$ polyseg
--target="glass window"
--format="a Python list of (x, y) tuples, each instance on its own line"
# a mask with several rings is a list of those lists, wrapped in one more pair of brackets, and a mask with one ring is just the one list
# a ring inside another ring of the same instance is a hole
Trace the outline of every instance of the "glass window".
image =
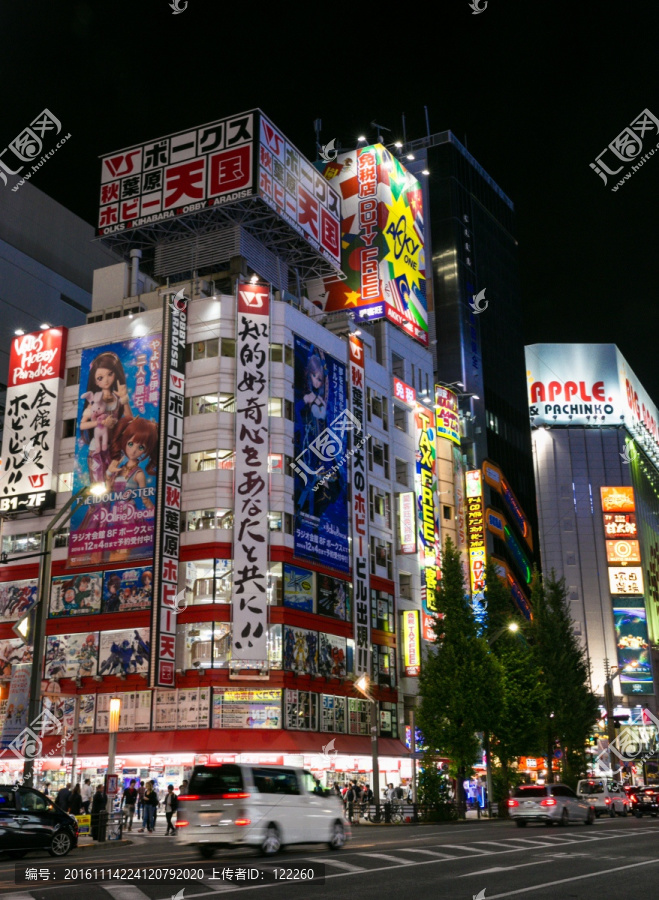
[(220, 410), (224, 412), (235, 413), (235, 398), (234, 394), (230, 393), (219, 393), (219, 402)]
[(236, 343), (234, 338), (222, 338), (220, 344), (220, 348), (221, 356), (224, 357), (235, 358), (236, 350)]
[(18, 800), (20, 809), (24, 811), (40, 811), (53, 810), (53, 804), (45, 797), (31, 790), (23, 789), (19, 789)]
[(74, 366), (76, 367), (67, 368), (66, 373), (66, 387), (73, 386), (79, 384), (80, 374), (80, 366)]
[(244, 791), (242, 771), (238, 765), (229, 764), (218, 766), (196, 767), (189, 785), (189, 792), (201, 796), (212, 794), (221, 794), (240, 793)]
[(370, 442), (372, 448), (372, 452), (373, 464), (383, 467), (384, 465), (384, 446), (381, 441), (374, 439)]
[(394, 404), (394, 427), (404, 432), (407, 432), (407, 411), (402, 407), (397, 404)]
[(76, 425), (76, 418), (63, 420), (62, 439), (70, 438), (75, 437)]
[(294, 421), (294, 405), (292, 401), (285, 399), (284, 402), (284, 414), (286, 419), (290, 421)]
[(285, 728), (292, 730), (318, 730), (318, 694), (313, 692), (290, 690), (286, 690), (285, 695), (286, 712), (285, 721)]
[(411, 574), (405, 573), (399, 573), (399, 594), (401, 598), (412, 600), (412, 578)]
[(395, 460), (396, 482), (408, 487), (409, 481), (409, 470), (408, 463), (404, 460), (397, 458)]
[(274, 768), (252, 768), (252, 775), (255, 788), (260, 793), (287, 795), (297, 795), (301, 794), (296, 772), (293, 770), (281, 770)]
[(362, 699), (348, 698), (348, 732), (351, 734), (358, 734), (365, 735), (370, 733), (370, 704), (368, 700)]
[(302, 774), (303, 783), (308, 794), (315, 794), (324, 795), (324, 791), (320, 783), (311, 772), (304, 770)]
[(269, 398), (268, 405), (268, 415), (275, 417), (281, 417), (283, 404), (281, 398)]
[(519, 786), (513, 790), (513, 796), (519, 798), (539, 798), (547, 796), (547, 788), (543, 786)]
[(283, 346), (280, 344), (270, 344), (270, 362), (283, 362)]
[(405, 366), (404, 359), (397, 354), (392, 351), (392, 374), (397, 377), (403, 380), (405, 379)]
[(231, 659), (231, 624), (224, 622), (201, 622), (182, 625), (177, 626), (177, 661), (181, 660), (183, 669), (227, 668)]
[(284, 360), (286, 365), (293, 367), (294, 365), (294, 355), (293, 348), (287, 345), (284, 349)]
[(57, 479), (57, 492), (68, 492), (72, 491), (73, 477), (72, 471), (67, 473), (60, 473)]
[(233, 527), (233, 510), (224, 508), (218, 509), (209, 509), (193, 510), (185, 512), (183, 522), (185, 532), (186, 531), (207, 530), (216, 528), (223, 529), (229, 529)]
[(345, 733), (346, 729), (346, 700), (348, 698), (322, 694), (321, 697), (321, 731), (326, 732), (332, 732)]
[(282, 512), (274, 512), (272, 511), (268, 513), (268, 526), (270, 531), (282, 532)]
[(269, 580), (268, 587), (268, 603), (271, 605), (282, 605), (283, 601), (283, 592), (282, 571), (283, 567), (281, 562), (272, 562), (268, 571)]
[(11, 790), (0, 790), (0, 811), (10, 809), (15, 809), (15, 804), (14, 795)]
[(205, 394), (196, 396), (190, 398), (186, 398), (184, 405), (184, 415), (200, 415), (208, 413), (214, 413), (218, 411), (218, 398), (217, 394)]

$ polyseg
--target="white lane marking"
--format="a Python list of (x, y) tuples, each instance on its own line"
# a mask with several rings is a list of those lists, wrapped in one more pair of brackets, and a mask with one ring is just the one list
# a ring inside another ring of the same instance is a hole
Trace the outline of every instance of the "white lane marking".
[(440, 852), (431, 850), (416, 848), (396, 848), (396, 852), (397, 851), (426, 855), (438, 858), (451, 859), (457, 859), (454, 855), (445, 854)]
[(483, 850), (475, 847), (460, 845), (442, 844), (440, 846), (449, 848), (473, 852), (479, 855), (491, 855), (494, 851)]
[(534, 891), (542, 890), (548, 887), (601, 876), (633, 868), (659, 863), (659, 859), (654, 859), (646, 861), (581, 875), (571, 877), (526, 887), (508, 892), (490, 896), (486, 900), (499, 900), (499, 898), (503, 898), (521, 894), (525, 894)]
[(367, 871), (367, 868), (362, 866), (358, 866), (331, 858), (308, 857), (307, 859), (311, 862), (327, 865), (332, 865), (340, 869), (344, 869), (347, 872), (362, 872)]
[(366, 857), (386, 860), (401, 865), (416, 865), (415, 861), (405, 859), (391, 855), (382, 853), (359, 853), (359, 857)]
[[(515, 846), (508, 843), (501, 842), (495, 841), (479, 841), (475, 843), (474, 841), (475, 845), (479, 845), (486, 844), (492, 846), (503, 847), (508, 850)], [(544, 846), (550, 846), (552, 845), (546, 844), (541, 845)]]
[(34, 900), (33, 895), (28, 892), (14, 892), (12, 893), (2, 894), (2, 900)]
[[(479, 875), (490, 874), (494, 872), (498, 872), (509, 871), (521, 868), (555, 862), (555, 858), (553, 855), (544, 859), (531, 862), (507, 866), (499, 866), (484, 870), (480, 870), (476, 872), (471, 872), (458, 876), (459, 878), (471, 877), (475, 875)], [(560, 859), (586, 856), (586, 854), (563, 854)]]
[[(554, 844), (543, 841), (531, 839), (514, 838), (510, 839), (521, 843), (528, 844), (535, 846), (542, 846), (547, 847), (554, 846)], [(574, 841), (567, 839), (563, 839), (564, 843), (565, 842), (573, 843)]]

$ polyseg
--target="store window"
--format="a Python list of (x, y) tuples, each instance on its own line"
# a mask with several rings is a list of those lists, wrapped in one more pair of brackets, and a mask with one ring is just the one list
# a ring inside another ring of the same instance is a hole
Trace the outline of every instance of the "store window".
[(282, 727), (282, 691), (278, 689), (245, 690), (241, 688), (217, 687), (213, 689), (212, 728), (270, 729)]
[(185, 562), (186, 568), (185, 597), (187, 605), (192, 605), (214, 603), (231, 603), (232, 573), (233, 561), (224, 559), (205, 559)]
[(314, 692), (291, 690), (285, 690), (285, 727), (289, 730), (305, 730), (318, 731), (318, 702), (319, 694)]
[(227, 668), (231, 659), (231, 624), (224, 622), (187, 623), (177, 627), (177, 665), (186, 670), (192, 669)]
[(224, 508), (216, 509), (213, 508), (187, 511), (183, 514), (183, 525), (185, 531), (191, 531), (215, 529), (231, 529), (233, 526), (233, 510)]
[(2, 552), (7, 554), (18, 553), (25, 553), (39, 550), (41, 541), (41, 532), (29, 533), (10, 535), (3, 535), (2, 540)]

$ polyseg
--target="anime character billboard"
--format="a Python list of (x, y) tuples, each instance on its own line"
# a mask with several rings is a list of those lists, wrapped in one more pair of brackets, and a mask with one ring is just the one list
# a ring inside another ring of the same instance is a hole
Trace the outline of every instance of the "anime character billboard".
[(109, 675), (130, 674), (147, 672), (150, 655), (149, 628), (141, 628), (107, 632), (101, 633), (100, 638), (98, 675)]
[(74, 678), (87, 677), (96, 675), (98, 654), (98, 632), (84, 632), (72, 634), (51, 635), (47, 637), (46, 652), (44, 670), (44, 678), (50, 680), (62, 678)]
[(88, 495), (72, 516), (69, 544), (69, 565), (76, 566), (143, 559), (153, 555), (154, 527), (154, 508), (161, 380), (161, 335), (157, 334), (88, 349), (82, 351), (73, 493), (89, 485), (103, 483), (107, 492), (99, 497)]
[(99, 613), (101, 608), (101, 573), (83, 573), (75, 575), (69, 575), (53, 578), (51, 582), (51, 592), (49, 612), (50, 617), (60, 617), (78, 615), (85, 615)]
[(27, 580), (0, 583), (0, 621), (9, 621), (18, 620), (33, 607), (37, 600), (38, 579), (25, 579)]
[(294, 355), (295, 367), (294, 500), (295, 510), (295, 556), (346, 572), (350, 569), (347, 488), (347, 433), (353, 426), (346, 418), (346, 367), (315, 345), (295, 334)]
[(122, 569), (105, 572), (103, 586), (103, 612), (109, 613), (148, 609), (151, 607), (152, 595), (152, 583), (153, 577), (151, 567), (135, 567), (128, 569)]
[(290, 626), (284, 626), (284, 669), (313, 675), (318, 673), (318, 633)]

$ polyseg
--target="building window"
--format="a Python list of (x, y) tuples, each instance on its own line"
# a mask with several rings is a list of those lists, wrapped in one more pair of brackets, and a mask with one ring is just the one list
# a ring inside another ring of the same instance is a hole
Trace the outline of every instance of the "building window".
[(69, 472), (67, 473), (61, 473), (57, 476), (56, 487), (56, 491), (59, 493), (72, 491), (73, 481), (73, 472)]
[(234, 338), (221, 338), (220, 343), (220, 356), (227, 358), (235, 358), (236, 352), (236, 342)]
[(285, 717), (285, 728), (292, 730), (305, 730), (318, 731), (318, 694), (314, 692), (291, 690), (285, 690), (285, 697), (286, 712)]
[(3, 535), (2, 542), (2, 552), (8, 554), (21, 553), (25, 553), (39, 550), (41, 542), (41, 532), (29, 533), (9, 535)]
[(216, 394), (212, 393), (185, 398), (184, 405), (184, 415), (202, 415), (207, 413), (226, 412), (235, 413), (235, 398), (233, 394), (223, 393)]
[(348, 730), (350, 734), (366, 735), (370, 733), (370, 701), (364, 699), (348, 698)]
[(284, 402), (284, 414), (286, 419), (290, 421), (294, 421), (294, 405), (292, 401), (285, 399)]
[(76, 366), (66, 369), (66, 387), (74, 386), (79, 384), (80, 376), (80, 366)]
[(407, 462), (398, 458), (395, 459), (396, 477), (396, 482), (397, 482), (405, 486), (409, 486), (409, 467)]
[(283, 348), (282, 344), (270, 344), (270, 361), (275, 363), (279, 363), (283, 362)]
[(192, 510), (185, 512), (183, 522), (185, 531), (191, 531), (215, 529), (231, 529), (233, 526), (233, 509), (211, 509)]
[(274, 417), (281, 417), (282, 415), (283, 402), (281, 398), (275, 398), (271, 397), (268, 401), (268, 415)]
[(392, 351), (392, 374), (396, 377), (402, 380), (405, 380), (405, 364), (404, 359), (397, 354)]
[(284, 529), (286, 534), (293, 535), (294, 531), (294, 516), (289, 513), (284, 513)]
[(394, 403), (394, 414), (393, 416), (395, 428), (407, 433), (407, 411), (402, 407)]
[(192, 342), (186, 345), (186, 362), (209, 358), (214, 358), (218, 356), (219, 346), (219, 340), (216, 338), (208, 340)]
[(282, 530), (282, 513), (275, 511), (269, 511), (268, 514), (268, 526), (270, 531), (281, 532)]
[(392, 578), (392, 547), (391, 543), (377, 537), (371, 536), (371, 574), (377, 574), (376, 567), (386, 569), (388, 578)]
[(294, 365), (294, 352), (292, 347), (287, 345), (284, 349), (284, 360), (286, 365), (293, 367)]
[(443, 520), (450, 521), (453, 517), (453, 508), (449, 505), (443, 505)]
[(405, 573), (399, 573), (399, 596), (404, 599), (412, 600), (412, 578), (411, 574)]
[(185, 600), (188, 605), (194, 605), (231, 602), (233, 561), (224, 559), (205, 559), (185, 562)]
[(371, 589), (371, 622), (374, 629), (380, 630), (391, 634), (395, 634), (394, 597), (388, 593)]
[(63, 419), (62, 439), (72, 438), (75, 437), (76, 429), (76, 419), (75, 418), (71, 419)]

